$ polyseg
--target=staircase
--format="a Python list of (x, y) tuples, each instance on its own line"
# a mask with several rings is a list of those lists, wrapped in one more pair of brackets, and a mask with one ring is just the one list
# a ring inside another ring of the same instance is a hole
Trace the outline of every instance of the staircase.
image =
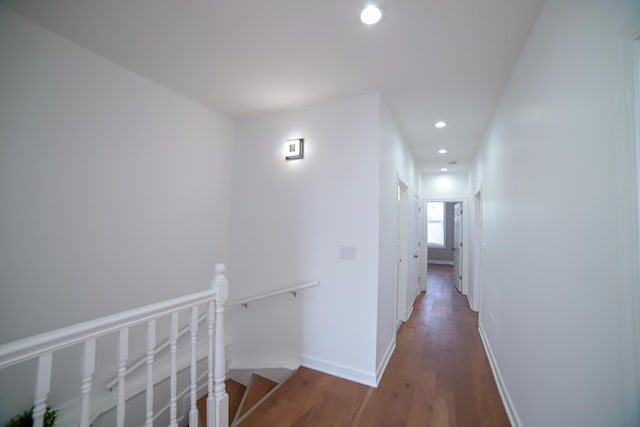
[[(275, 392), (278, 388), (294, 371), (284, 369), (279, 369), (275, 370), (261, 370), (250, 372), (248, 375), (246, 371), (229, 372), (230, 379), (225, 380), (226, 391), (229, 397), (229, 422), (230, 426), (237, 426), (246, 418), (266, 399)], [(206, 394), (199, 398), (197, 402), (200, 426), (206, 426), (206, 402), (207, 396)]]

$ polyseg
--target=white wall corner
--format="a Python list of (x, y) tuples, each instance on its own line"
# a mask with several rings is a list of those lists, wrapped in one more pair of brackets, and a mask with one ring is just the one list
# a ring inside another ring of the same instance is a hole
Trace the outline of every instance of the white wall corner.
[(496, 383), (504, 406), (512, 426), (515, 427), (521, 427), (523, 426), (518, 415), (515, 407), (512, 401), (505, 383), (504, 382), (492, 350), (481, 323), (480, 323), (478, 328), (483, 346), (491, 367), (494, 379)]
[(373, 387), (377, 387), (376, 377), (375, 373), (355, 368), (303, 354), (301, 356), (301, 365), (308, 368), (312, 369), (362, 384)]
[(376, 387), (378, 386), (381, 380), (383, 375), (396, 347), (396, 336), (394, 335), (386, 350), (384, 355), (376, 371)]

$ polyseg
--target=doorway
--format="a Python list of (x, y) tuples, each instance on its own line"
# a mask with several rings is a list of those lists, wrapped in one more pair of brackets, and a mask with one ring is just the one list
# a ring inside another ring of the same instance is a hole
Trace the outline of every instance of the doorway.
[(464, 295), (469, 295), (467, 272), (467, 259), (469, 259), (465, 242), (468, 235), (468, 226), (465, 208), (468, 204), (464, 199), (454, 198), (450, 199), (426, 199), (424, 206), (427, 228), (426, 262), (427, 275), (430, 265), (444, 264), (452, 267), (453, 282), (456, 290)]
[(397, 249), (398, 258), (397, 263), (396, 322), (398, 327), (403, 322), (407, 320), (407, 312), (406, 303), (407, 299), (408, 269), (408, 224), (407, 217), (409, 200), (408, 199), (408, 187), (399, 178), (397, 182), (398, 202), (398, 211), (397, 224), (398, 228)]

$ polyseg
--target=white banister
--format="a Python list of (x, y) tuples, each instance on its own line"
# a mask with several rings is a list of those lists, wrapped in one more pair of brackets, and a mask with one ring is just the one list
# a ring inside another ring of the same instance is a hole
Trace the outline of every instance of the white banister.
[(207, 385), (207, 414), (206, 427), (214, 427), (214, 381), (213, 376), (214, 356), (214, 334), (215, 310), (214, 303), (210, 302), (207, 307), (207, 324), (208, 346), (208, 362)]
[(82, 402), (80, 423), (80, 427), (89, 427), (90, 395), (92, 387), (92, 379), (95, 369), (95, 345), (96, 343), (94, 338), (86, 340), (83, 351), (81, 371), (82, 371), (82, 384), (81, 388)]
[(207, 290), (181, 297), (112, 315), (74, 325), (31, 337), (0, 345), (0, 369), (37, 357), (43, 354), (48, 353), (104, 335), (115, 332), (123, 328), (128, 327), (200, 304), (207, 302), (215, 297), (215, 291)]
[(320, 281), (313, 281), (300, 284), (290, 287), (268, 292), (250, 297), (237, 300), (228, 303), (228, 307), (240, 305), (243, 305), (246, 309), (249, 303), (261, 300), (266, 299), (285, 294), (290, 293), (295, 297), (297, 296), (297, 292), (306, 289), (320, 285)]
[[(130, 365), (127, 369), (125, 376), (130, 374), (139, 368), (146, 363), (147, 356), (145, 355)], [(167, 339), (160, 344), (156, 346), (154, 350), (154, 354), (156, 355), (163, 350), (169, 346), (169, 340)], [(119, 380), (116, 375), (107, 385), (108, 391), (112, 391), (114, 387), (118, 384)], [(185, 334), (190, 331), (190, 326), (186, 325), (179, 331), (178, 336), (178, 341)], [(206, 318), (206, 312), (198, 318), (198, 323), (203, 322)]]
[(147, 323), (147, 355), (146, 359), (147, 369), (146, 402), (146, 406), (145, 427), (152, 427), (153, 423), (153, 365), (155, 352), (156, 334), (156, 322), (154, 318)]
[[(177, 399), (189, 393), (190, 403), (188, 408), (190, 424), (198, 425), (197, 394), (199, 384), (206, 379), (211, 409), (208, 415), (211, 425), (228, 427), (228, 399), (224, 384), (225, 373), (223, 316), (224, 304), (228, 297), (228, 283), (224, 275), (224, 266), (218, 264), (211, 289), (84, 322), (31, 337), (0, 345), (0, 370), (33, 359), (38, 359), (34, 393), (33, 426), (43, 427), (51, 387), (53, 352), (79, 344), (83, 345), (80, 360), (80, 387), (73, 399), (64, 404), (64, 425), (71, 424), (88, 427), (102, 414), (109, 410), (115, 410), (115, 424), (120, 427), (134, 423), (126, 413), (126, 401), (146, 390), (146, 410), (141, 415), (146, 427), (151, 427), (157, 416), (169, 409), (169, 424), (174, 427), (184, 419), (185, 412), (178, 414)], [(106, 335), (118, 333), (118, 343), (116, 372), (117, 396), (108, 394), (105, 383), (97, 384), (96, 379), (103, 377), (106, 372), (96, 369), (96, 340)], [(191, 374), (189, 387), (177, 391), (178, 353), (180, 353), (180, 371), (185, 365), (182, 358), (183, 351), (178, 352), (179, 339), (179, 312), (190, 310), (190, 321), (186, 330), (190, 331), (190, 358)], [(146, 324), (146, 353), (137, 366), (146, 365), (146, 382), (144, 377), (128, 381), (127, 374), (132, 371), (129, 365), (131, 327)], [(169, 350), (170, 366), (154, 367), (157, 352), (156, 343), (157, 337), (156, 330), (157, 320), (169, 316)], [(160, 404), (161, 412), (157, 414), (153, 410), (158, 403), (154, 388), (158, 382), (170, 378), (170, 398)], [(198, 346), (198, 323), (207, 317), (208, 346)], [(203, 349), (208, 353), (208, 371), (198, 376), (197, 362), (204, 356)], [(198, 317), (200, 304), (206, 306), (206, 312)]]
[(52, 361), (52, 352), (39, 357), (38, 363), (35, 392), (35, 397), (33, 415), (33, 426), (38, 427), (42, 427), (45, 413), (46, 411), (46, 403), (50, 389)]
[(191, 320), (190, 324), (191, 336), (191, 356), (190, 379), (190, 400), (189, 423), (190, 426), (198, 426), (198, 412), (196, 403), (197, 399), (196, 391), (197, 387), (196, 380), (197, 382), (197, 341), (198, 319), (198, 308), (194, 306), (191, 310)]
[(171, 359), (170, 372), (170, 418), (169, 427), (177, 427), (177, 406), (176, 402), (177, 396), (177, 373), (176, 360), (177, 346), (178, 324), (178, 313), (171, 313), (170, 324), (170, 330), (169, 334), (170, 338), (170, 355)]
[(215, 265), (215, 275), (212, 284), (213, 289), (216, 291), (218, 297), (215, 301), (215, 334), (214, 387), (215, 409), (215, 427), (226, 427), (230, 424), (228, 420), (229, 414), (228, 395), (225, 389), (225, 357), (224, 334), (224, 320), (223, 316), (224, 310), (224, 304), (228, 296), (228, 281), (224, 275), (225, 267), (221, 264)]
[(118, 368), (118, 395), (117, 406), (116, 423), (117, 427), (124, 427), (125, 423), (125, 384), (126, 364), (128, 357), (128, 345), (129, 329), (125, 328), (120, 330), (119, 337)]

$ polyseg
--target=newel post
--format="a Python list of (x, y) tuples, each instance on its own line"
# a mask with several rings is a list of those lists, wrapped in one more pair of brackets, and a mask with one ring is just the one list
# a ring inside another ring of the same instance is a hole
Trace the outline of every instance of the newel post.
[[(224, 304), (228, 297), (228, 281), (224, 274), (226, 267), (222, 264), (216, 264), (214, 269), (215, 273), (211, 286), (217, 293), (215, 304), (215, 335), (214, 358), (214, 372), (213, 403), (210, 395), (208, 402), (208, 424), (213, 421), (215, 427), (229, 427), (229, 410), (228, 395), (225, 389), (225, 377), (226, 373), (225, 360), (224, 317)], [(214, 420), (210, 420), (210, 414), (214, 413)], [(211, 406), (215, 406), (215, 410), (211, 411)]]

